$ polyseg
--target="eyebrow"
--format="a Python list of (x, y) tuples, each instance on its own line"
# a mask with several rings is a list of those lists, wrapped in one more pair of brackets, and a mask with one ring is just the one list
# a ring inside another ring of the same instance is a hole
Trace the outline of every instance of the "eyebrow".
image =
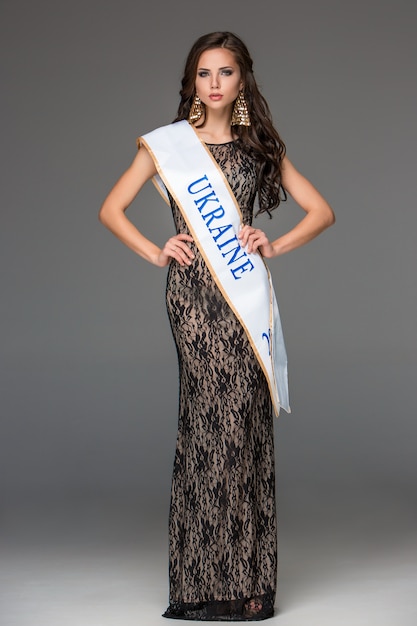
[[(231, 66), (226, 66), (218, 68), (220, 70), (231, 69), (231, 70), (235, 69)], [(211, 71), (208, 68), (200, 67), (199, 66), (198, 70)]]

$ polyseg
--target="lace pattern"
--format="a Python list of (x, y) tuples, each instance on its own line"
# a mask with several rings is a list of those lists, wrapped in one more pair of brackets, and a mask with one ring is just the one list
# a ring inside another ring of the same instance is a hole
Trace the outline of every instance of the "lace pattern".
[[(197, 248), (192, 245), (195, 258), (191, 266), (183, 267), (173, 261), (169, 267), (166, 292), (167, 310), (178, 355), (180, 382), (178, 433), (173, 473), (169, 525), (170, 567), (170, 606), (164, 616), (173, 618), (222, 621), (248, 619), (244, 606), (249, 598), (262, 597), (262, 610), (253, 619), (263, 619), (273, 613), (276, 584), (277, 555), (273, 426), (272, 408), (266, 379), (243, 329), (220, 292)], [(256, 190), (255, 163), (239, 146), (238, 141), (208, 147), (223, 171), (242, 210), (244, 223), (251, 224)], [(177, 233), (189, 233), (188, 228), (174, 200), (170, 198)]]

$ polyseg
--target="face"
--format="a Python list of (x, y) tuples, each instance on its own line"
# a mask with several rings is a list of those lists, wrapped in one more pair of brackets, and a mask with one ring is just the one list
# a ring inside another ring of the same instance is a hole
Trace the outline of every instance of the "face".
[(214, 48), (206, 51), (202, 53), (199, 59), (197, 67), (197, 74), (195, 83), (196, 93), (204, 104), (210, 109), (221, 109), (228, 106), (230, 107), (238, 95), (239, 90), (243, 88), (241, 77), (240, 69), (232, 52), (224, 48)]

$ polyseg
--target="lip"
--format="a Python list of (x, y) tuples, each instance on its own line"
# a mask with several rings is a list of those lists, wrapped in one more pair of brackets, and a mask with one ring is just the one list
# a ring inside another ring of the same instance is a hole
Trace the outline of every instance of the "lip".
[(218, 93), (214, 94), (210, 94), (209, 98), (212, 100), (216, 100), (215, 101), (219, 100), (223, 97), (222, 94), (217, 94)]

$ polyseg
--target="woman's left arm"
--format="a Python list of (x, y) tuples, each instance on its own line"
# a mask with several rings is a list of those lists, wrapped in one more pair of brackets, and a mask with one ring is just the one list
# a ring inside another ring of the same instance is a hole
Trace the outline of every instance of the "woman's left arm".
[(281, 255), (307, 243), (335, 222), (335, 215), (329, 204), (308, 179), (303, 176), (285, 156), (282, 165), (282, 185), (295, 201), (306, 213), (305, 217), (291, 230), (271, 243), (263, 231), (247, 225), (243, 227), (239, 234), (239, 238), (242, 246), (247, 246), (247, 251), (251, 253), (258, 249), (264, 257), (269, 258)]

